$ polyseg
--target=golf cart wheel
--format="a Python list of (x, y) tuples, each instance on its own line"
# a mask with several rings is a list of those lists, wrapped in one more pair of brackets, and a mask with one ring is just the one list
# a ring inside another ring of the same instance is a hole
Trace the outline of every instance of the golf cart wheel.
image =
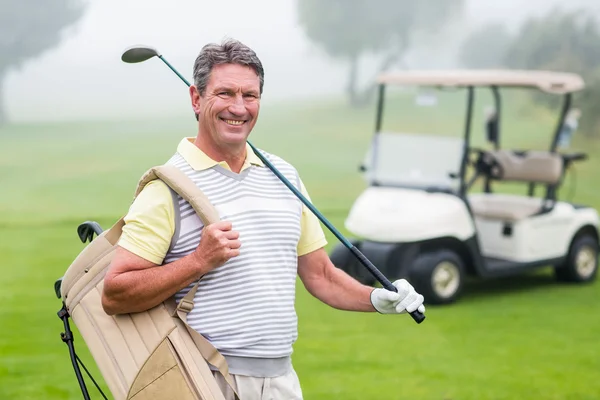
[(598, 267), (598, 240), (593, 236), (586, 233), (575, 238), (571, 246), (566, 262), (559, 266), (555, 267), (555, 276), (559, 281), (570, 282), (578, 282), (580, 283), (592, 281), (596, 276)]
[[(377, 280), (373, 276), (356, 258), (348, 248), (341, 244), (338, 244), (331, 252), (329, 256), (333, 264), (361, 283), (367, 285), (373, 286)], [(352, 245), (360, 249), (360, 242), (353, 240), (351, 240)]]
[(465, 267), (462, 258), (454, 251), (450, 249), (441, 249), (422, 254), (416, 259), (411, 271), (411, 283), (419, 293), (423, 294), (426, 304), (448, 304), (454, 302), (459, 296), (463, 288), (465, 276)]

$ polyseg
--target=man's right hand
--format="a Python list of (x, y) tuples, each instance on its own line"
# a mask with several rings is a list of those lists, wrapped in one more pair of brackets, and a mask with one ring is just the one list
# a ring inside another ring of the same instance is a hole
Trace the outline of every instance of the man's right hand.
[(106, 313), (110, 315), (138, 312), (148, 310), (184, 288), (197, 281), (204, 274), (222, 265), (231, 258), (240, 254), (239, 232), (232, 230), (232, 222), (221, 221), (204, 227), (199, 244), (194, 252), (187, 256), (167, 264), (161, 265), (149, 261), (119, 246), (104, 279), (104, 286), (102, 296), (102, 305)]
[(199, 266), (202, 266), (203, 274), (208, 272), (222, 265), (230, 259), (239, 255), (240, 251), (241, 243), (239, 239), (239, 232), (232, 230), (232, 223), (228, 221), (220, 221), (215, 223), (208, 225), (203, 228), (200, 242), (193, 255)]

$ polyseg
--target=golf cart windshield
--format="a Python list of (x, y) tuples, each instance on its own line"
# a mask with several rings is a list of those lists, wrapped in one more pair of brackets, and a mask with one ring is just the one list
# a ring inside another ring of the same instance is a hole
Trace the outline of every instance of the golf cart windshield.
[(404, 133), (380, 132), (374, 136), (364, 162), (365, 169), (365, 177), (370, 185), (406, 187), (428, 189), (458, 191), (460, 182), (458, 178), (452, 178), (453, 174), (458, 176), (462, 159), (464, 139), (450, 136)]

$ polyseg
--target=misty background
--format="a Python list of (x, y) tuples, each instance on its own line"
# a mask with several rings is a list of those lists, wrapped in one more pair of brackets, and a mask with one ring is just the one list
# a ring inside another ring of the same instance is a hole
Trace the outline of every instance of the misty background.
[[(2, 93), (6, 118), (12, 122), (96, 119), (115, 119), (173, 115), (189, 115), (189, 101), (184, 85), (157, 58), (141, 64), (125, 64), (119, 59), (124, 49), (135, 44), (145, 44), (156, 47), (188, 80), (192, 80), (192, 66), (197, 53), (204, 44), (228, 37), (239, 39), (256, 50), (265, 67), (265, 89), (263, 106), (282, 101), (308, 99), (320, 96), (344, 96), (348, 83), (349, 64), (347, 60), (331, 57), (317, 44), (311, 41), (299, 20), (298, 0), (254, 1), (231, 0), (226, 2), (179, 0), (171, 2), (144, 0), (87, 0), (81, 18), (63, 30), (61, 43), (25, 60), (19, 67), (10, 67), (6, 70)], [(574, 9), (583, 5), (600, 13), (600, 5), (596, 1), (522, 0), (467, 0), (460, 12), (453, 16), (442, 34), (420, 39), (416, 36), (396, 67), (417, 68), (460, 68), (460, 47), (469, 34), (480, 27), (499, 23), (510, 32), (515, 32), (528, 17), (542, 15), (558, 5), (564, 10)], [(2, 0), (1, 19), (10, 39), (10, 22), (26, 30), (35, 20), (9, 21), (12, 7), (28, 7), (34, 11), (38, 1)], [(382, 60), (366, 55), (361, 59), (355, 80), (363, 85), (371, 82)], [(435, 27), (425, 26), (422, 31), (435, 34)]]
[[(218, 1), (184, 0), (0, 0), (0, 181), (4, 185), (0, 202), (1, 307), (0, 312), (0, 399), (82, 399), (60, 332), (62, 328), (53, 286), (84, 247), (75, 232), (82, 221), (96, 221), (106, 229), (128, 210), (136, 182), (149, 167), (166, 162), (183, 136), (195, 136), (198, 130), (185, 85), (157, 58), (135, 65), (120, 61), (125, 48), (139, 44), (154, 46), (191, 82), (193, 63), (202, 46), (232, 36), (257, 50), (266, 72), (261, 114), (251, 142), (291, 163), (299, 171), (316, 207), (349, 238), (356, 237), (344, 224), (352, 205), (368, 184), (359, 168), (370, 148), (376, 112), (373, 80), (380, 70), (464, 68), (546, 69), (579, 73), (585, 78), (586, 90), (575, 95), (573, 107), (581, 110), (557, 131), (561, 98), (529, 90), (502, 90), (501, 146), (509, 150), (548, 150), (553, 132), (562, 132), (560, 153), (587, 153), (591, 158), (570, 168), (559, 188), (559, 200), (600, 209), (600, 0), (240, 0)], [(428, 319), (422, 326), (407, 320), (338, 312), (321, 304), (305, 290), (297, 291), (297, 310), (302, 329), (293, 358), (307, 399), (381, 398), (383, 393), (421, 399), (598, 399), (600, 366), (598, 280), (591, 285), (564, 285), (548, 273), (468, 284), (462, 302), (450, 307), (428, 307)], [(418, 91), (387, 91), (384, 129), (441, 137), (463, 135), (466, 101), (464, 90)], [(494, 102), (488, 89), (477, 90), (472, 127), (472, 146), (487, 148), (487, 114)], [(406, 148), (398, 152), (399, 168), (419, 162), (430, 164), (431, 154)], [(102, 378), (82, 337), (75, 340), (77, 351), (96, 379)], [(498, 193), (526, 193), (529, 185), (497, 181)], [(328, 251), (339, 243), (327, 229)], [(92, 398), (101, 398), (87, 379)]]

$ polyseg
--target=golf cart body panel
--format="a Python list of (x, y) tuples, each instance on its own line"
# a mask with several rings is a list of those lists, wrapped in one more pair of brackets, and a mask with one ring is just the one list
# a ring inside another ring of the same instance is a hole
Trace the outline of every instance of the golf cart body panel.
[[(357, 237), (352, 242), (387, 275), (394, 279), (407, 278), (426, 297), (426, 302), (442, 304), (454, 301), (460, 293), (465, 274), (485, 278), (516, 275), (540, 267), (553, 266), (558, 280), (585, 282), (595, 278), (598, 264), (598, 212), (593, 208), (575, 205), (557, 200), (557, 192), (571, 163), (587, 158), (584, 153), (564, 154), (557, 152), (558, 139), (571, 105), (572, 93), (584, 88), (584, 81), (576, 74), (541, 71), (495, 70), (452, 70), (448, 71), (409, 71), (379, 75), (379, 95), (374, 136), (361, 168), (368, 186), (352, 206), (345, 222), (346, 228)], [(425, 86), (441, 88), (463, 88), (467, 91), (465, 123), (462, 139), (448, 134), (437, 135), (383, 131), (382, 126), (385, 85)], [(563, 105), (547, 151), (500, 149), (500, 122), (501, 106), (500, 87), (529, 88), (564, 97)], [(495, 109), (492, 119), (486, 121), (485, 132), (492, 149), (478, 149), (471, 147), (474, 100), (476, 87), (487, 87), (492, 91)], [(373, 283), (372, 279), (360, 273), (338, 246), (330, 255), (335, 264), (364, 283)], [(522, 183), (528, 193), (523, 195), (495, 193), (491, 184), (499, 181)], [(471, 193), (475, 182), (482, 182), (483, 193)], [(546, 189), (543, 196), (534, 196), (536, 186)]]
[(465, 140), (450, 136), (409, 133), (381, 132), (374, 136), (361, 168), (364, 172), (364, 177), (369, 186), (355, 201), (345, 222), (346, 228), (357, 236), (380, 242), (415, 242), (447, 236), (463, 240), (473, 236), (475, 227), (466, 204), (457, 194), (459, 186), (456, 177), (460, 167)]
[(506, 194), (494, 194), (482, 193), (469, 195), (469, 200), (472, 208), (482, 256), (516, 262), (527, 263), (539, 260), (559, 258), (564, 256), (568, 252), (571, 240), (580, 229), (586, 226), (598, 226), (598, 214), (593, 208), (577, 208), (567, 202), (557, 202), (551, 211), (540, 213), (541, 207), (540, 200), (536, 198)]
[(431, 192), (415, 189), (371, 186), (362, 193), (354, 203), (345, 222), (345, 227), (355, 235), (368, 238), (373, 241), (386, 242), (415, 242), (440, 237), (454, 237), (460, 240), (465, 240), (474, 235), (475, 227), (465, 203), (456, 195), (440, 192)]

